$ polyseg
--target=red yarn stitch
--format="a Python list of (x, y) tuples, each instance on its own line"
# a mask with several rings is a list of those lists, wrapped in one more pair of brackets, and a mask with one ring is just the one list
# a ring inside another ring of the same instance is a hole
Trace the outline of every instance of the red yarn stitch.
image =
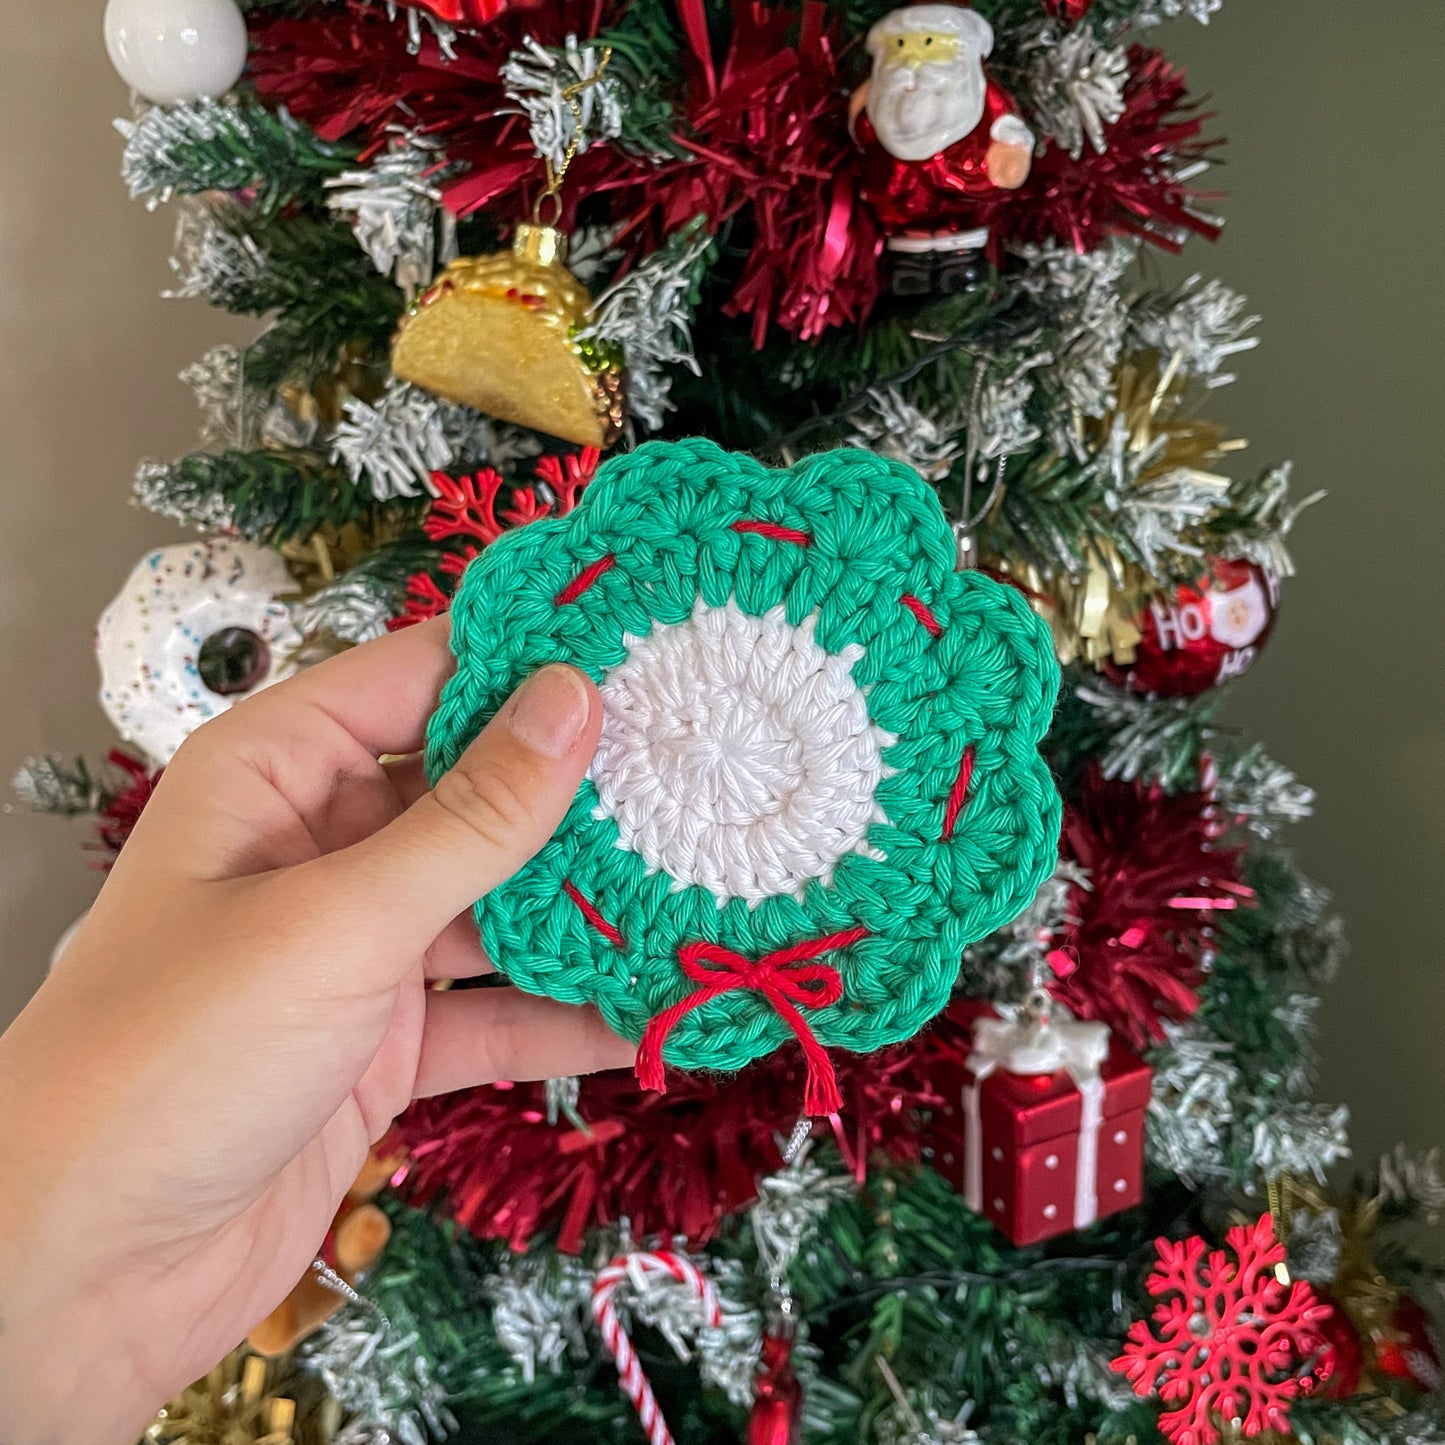
[(811, 545), (812, 538), (807, 532), (764, 521), (743, 520), (732, 524), (732, 530), (741, 534), (756, 534), (772, 540), (787, 542), (806, 547)]
[(553, 603), (559, 607), (567, 605), (577, 600), (603, 576), (616, 565), (616, 556), (610, 553), (590, 566), (556, 595)]
[(563, 890), (567, 896), (577, 907), (589, 925), (599, 933), (614, 947), (620, 950), (625, 949), (625, 942), (621, 934), (569, 880), (563, 883)]
[(918, 598), (910, 594), (904, 594), (900, 601), (917, 619), (933, 638), (942, 635), (943, 628), (929, 608)]
[(958, 819), (967, 800), (968, 791), (974, 769), (975, 753), (974, 748), (971, 744), (964, 752), (959, 772), (948, 801), (945, 812), (942, 838), (946, 841), (952, 839)]
[(829, 1116), (841, 1108), (841, 1095), (832, 1062), (798, 1009), (826, 1007), (839, 1001), (844, 990), (840, 973), (829, 965), (809, 964), (809, 960), (852, 945), (869, 936), (869, 930), (862, 927), (795, 944), (754, 961), (712, 942), (694, 942), (679, 948), (679, 962), (685, 976), (701, 985), (700, 989), (654, 1017), (649, 1023), (638, 1051), (635, 1071), (642, 1087), (666, 1093), (662, 1049), (668, 1035), (686, 1014), (734, 988), (760, 991), (796, 1035), (807, 1062), (804, 1108), (808, 1116)]

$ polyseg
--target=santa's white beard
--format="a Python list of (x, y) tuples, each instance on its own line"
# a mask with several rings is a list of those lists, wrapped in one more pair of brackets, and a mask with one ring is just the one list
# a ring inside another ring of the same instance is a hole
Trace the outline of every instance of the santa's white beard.
[(962, 59), (943, 63), (936, 62), (912, 68), (898, 63), (877, 68), (871, 78), (866, 109), (879, 143), (895, 158), (905, 161), (924, 161), (968, 135), (982, 120), (985, 103), (985, 81), (979, 61)]

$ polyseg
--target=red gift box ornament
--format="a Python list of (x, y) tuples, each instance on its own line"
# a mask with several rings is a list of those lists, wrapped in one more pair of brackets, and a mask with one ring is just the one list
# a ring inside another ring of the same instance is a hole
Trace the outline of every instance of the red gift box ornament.
[(1151, 1071), (1144, 1062), (1111, 1037), (1107, 1024), (1077, 1020), (1041, 993), (1015, 1021), (986, 1015), (976, 1018), (963, 1091), (964, 1201), (1021, 1247), (1082, 1228), (1139, 1203), (1142, 1195), (1144, 1112), (1149, 1102)]

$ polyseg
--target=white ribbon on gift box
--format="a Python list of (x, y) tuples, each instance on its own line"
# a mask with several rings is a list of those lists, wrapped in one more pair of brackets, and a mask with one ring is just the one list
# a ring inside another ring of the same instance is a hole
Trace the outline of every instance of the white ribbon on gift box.
[(1017, 1075), (1035, 1076), (1067, 1071), (1082, 1094), (1082, 1111), (1075, 1178), (1074, 1228), (1081, 1230), (1097, 1220), (1098, 1139), (1103, 1119), (1104, 1082), (1100, 1071), (1109, 1051), (1110, 1032), (1106, 1024), (1076, 1020), (1055, 1005), (1053, 1013), (1026, 1012), (1016, 1020), (980, 1016), (974, 1023), (974, 1047), (967, 1062), (974, 1080), (965, 1087), (965, 1203), (976, 1212), (983, 1213), (981, 1112), (980, 1093), (984, 1082), (998, 1067)]

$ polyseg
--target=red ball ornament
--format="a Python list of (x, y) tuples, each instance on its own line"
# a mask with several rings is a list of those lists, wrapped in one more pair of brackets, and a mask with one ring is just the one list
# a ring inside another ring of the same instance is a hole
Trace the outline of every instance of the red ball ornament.
[(754, 1404), (750, 1418), (747, 1445), (796, 1445), (803, 1401), (802, 1387), (792, 1366), (793, 1329), (788, 1323), (769, 1331), (763, 1338)]
[(1352, 1398), (1359, 1391), (1364, 1359), (1363, 1340), (1347, 1312), (1335, 1301), (1330, 1299), (1327, 1312), (1316, 1321), (1316, 1327), (1324, 1339), (1318, 1365), (1318, 1374), (1323, 1381), (1325, 1394), (1331, 1399), (1342, 1400)]
[(1215, 557), (1206, 562), (1205, 571), (1192, 583), (1179, 585), (1171, 595), (1163, 592), (1146, 603), (1136, 622), (1142, 635), (1133, 664), (1105, 663), (1104, 670), (1111, 680), (1139, 693), (1165, 697), (1192, 697), (1242, 674), (1251, 666), (1274, 626), (1279, 600), (1278, 578), (1253, 561)]
[(1417, 1302), (1407, 1296), (1402, 1296), (1392, 1316), (1387, 1329), (1375, 1331), (1373, 1339), (1377, 1370), (1386, 1377), (1406, 1384), (1423, 1393), (1434, 1393), (1442, 1383), (1440, 1354), (1429, 1315)]
[(1075, 24), (1083, 18), (1091, 8), (1093, 0), (1044, 0), (1044, 8), (1051, 14), (1071, 24)]

